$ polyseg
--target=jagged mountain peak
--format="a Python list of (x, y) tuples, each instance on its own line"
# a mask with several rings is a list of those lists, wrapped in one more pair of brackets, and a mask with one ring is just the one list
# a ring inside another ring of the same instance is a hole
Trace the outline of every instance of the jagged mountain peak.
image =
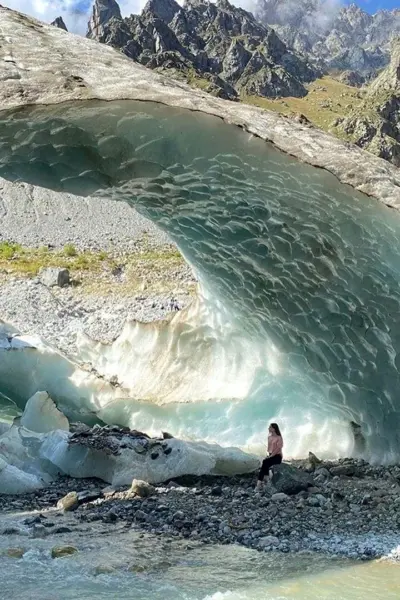
[(378, 11), (375, 15), (371, 15), (355, 3), (345, 6), (330, 0), (296, 0), (296, 4), (291, 0), (256, 0), (256, 16), (264, 23), (273, 27), (284, 42), (296, 51), (304, 53), (319, 64), (326, 70), (334, 69), (345, 70), (356, 70), (366, 78), (373, 76), (389, 62), (389, 48), (392, 37), (400, 34), (400, 10)]
[(174, 0), (148, 0), (143, 10), (143, 14), (149, 13), (159, 18), (168, 24), (173, 20), (175, 14), (179, 12), (181, 8), (179, 4)]
[(51, 25), (56, 27), (65, 31), (68, 31), (67, 27), (62, 17), (60, 16), (59, 15), (52, 23), (51, 21)]
[(307, 61), (289, 50), (272, 29), (258, 22), (252, 14), (232, 4), (227, 0), (218, 0), (214, 3), (207, 0), (187, 0), (181, 8), (174, 0), (149, 0), (141, 14), (124, 19), (116, 19), (99, 12), (97, 0), (94, 10), (95, 17), (89, 25), (89, 31), (97, 33), (91, 35), (100, 41), (120, 49), (128, 56), (151, 68), (174, 70), (173, 74), (200, 81), (202, 88), (229, 99), (237, 99), (240, 94), (274, 96), (303, 96), (307, 93), (303, 83), (313, 80), (318, 73)]
[(122, 19), (122, 17), (119, 5), (115, 0), (95, 0), (92, 11), (92, 15), (88, 24), (87, 35), (88, 38), (97, 39), (101, 36), (104, 26), (113, 18)]

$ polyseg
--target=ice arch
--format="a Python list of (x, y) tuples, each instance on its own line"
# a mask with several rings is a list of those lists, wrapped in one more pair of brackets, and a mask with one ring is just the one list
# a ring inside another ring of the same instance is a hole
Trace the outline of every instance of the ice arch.
[(107, 420), (146, 426), (171, 420), (171, 426), (192, 434), (240, 444), (258, 441), (269, 418), (279, 418), (285, 425), (290, 452), (300, 452), (305, 434), (315, 450), (351, 451), (350, 421), (360, 424), (368, 458), (390, 461), (398, 457), (400, 445), (399, 359), (400, 341), (400, 214), (344, 186), (328, 173), (300, 163), (277, 151), (271, 146), (213, 117), (148, 103), (126, 102), (94, 102), (26, 109), (5, 113), (0, 123), (0, 177), (83, 195), (110, 196), (134, 205), (170, 234), (200, 277), (200, 298), (189, 310), (166, 325), (155, 324), (146, 328), (131, 323), (112, 347), (100, 347), (83, 340), (81, 353), (107, 375), (116, 370), (133, 398), (103, 403), (97, 398), (96, 412)]

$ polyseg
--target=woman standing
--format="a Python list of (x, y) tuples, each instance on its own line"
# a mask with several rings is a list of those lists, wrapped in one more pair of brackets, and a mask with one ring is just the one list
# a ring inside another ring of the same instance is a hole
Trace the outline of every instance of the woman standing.
[(282, 455), (283, 441), (279, 426), (275, 423), (271, 423), (269, 427), (268, 444), (268, 457), (264, 459), (259, 474), (256, 489), (261, 489), (265, 475), (269, 475), (270, 466), (282, 463)]

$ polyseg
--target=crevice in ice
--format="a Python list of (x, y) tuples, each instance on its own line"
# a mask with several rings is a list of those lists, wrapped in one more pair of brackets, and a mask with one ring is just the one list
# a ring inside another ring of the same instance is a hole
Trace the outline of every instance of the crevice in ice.
[[(338, 183), (329, 173), (299, 163), (269, 145), (206, 115), (138, 102), (92, 102), (8, 112), (0, 123), (0, 176), (16, 181), (20, 180), (60, 191), (126, 201), (150, 218), (175, 241), (199, 279), (199, 297), (190, 307), (167, 322), (147, 324), (128, 322), (118, 340), (107, 346), (81, 336), (78, 356), (71, 360), (38, 339), (19, 338), (26, 346), (13, 352), (0, 347), (0, 390), (23, 403), (37, 391), (46, 390), (68, 416), (73, 413), (153, 431), (168, 427), (173, 433), (262, 449), (269, 420), (279, 421), (285, 432), (285, 452), (293, 457), (311, 450), (323, 456), (361, 454), (371, 460), (389, 462), (399, 459), (400, 438), (399, 377), (400, 357), (400, 215)], [(95, 368), (95, 374), (82, 369), (80, 361), (90, 362)], [(114, 389), (106, 380), (115, 376), (122, 386)]]

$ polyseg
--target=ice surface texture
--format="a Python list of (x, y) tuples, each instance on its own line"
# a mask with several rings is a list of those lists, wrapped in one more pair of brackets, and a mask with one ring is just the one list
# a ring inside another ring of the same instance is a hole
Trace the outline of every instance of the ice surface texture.
[(156, 484), (184, 475), (202, 475), (206, 474), (227, 475), (250, 472), (259, 467), (259, 459), (236, 448), (227, 448), (203, 442), (189, 442), (177, 439), (159, 440), (150, 440), (123, 432), (98, 428), (71, 442), (68, 419), (56, 408), (52, 399), (45, 392), (39, 392), (28, 401), (21, 418), (16, 420), (8, 430), (0, 434), (0, 494), (16, 494), (25, 493), (43, 487), (60, 474), (76, 477), (96, 477), (115, 486), (130, 485), (133, 479), (139, 478)]
[[(81, 404), (106, 420), (152, 428), (169, 426), (176, 431), (238, 445), (261, 441), (271, 417), (284, 425), (287, 453), (298, 454), (310, 449), (338, 455), (354, 451), (350, 422), (360, 424), (367, 458), (386, 462), (398, 457), (400, 446), (399, 376), (400, 358), (400, 214), (342, 185), (329, 173), (300, 163), (263, 142), (212, 117), (153, 104), (129, 102), (89, 103), (6, 112), (0, 124), (0, 176), (12, 180), (21, 180), (58, 191), (108, 197), (131, 203), (170, 235), (195, 270), (200, 282), (199, 300), (166, 324), (127, 324), (122, 336), (110, 347), (82, 339), (82, 358), (91, 360), (100, 374), (117, 375), (131, 399), (102, 399), (100, 391), (91, 401), (85, 394)], [(42, 389), (50, 390), (51, 372), (41, 374)], [(18, 381), (10, 385), (18, 396)], [(51, 396), (58, 401), (53, 381)]]

